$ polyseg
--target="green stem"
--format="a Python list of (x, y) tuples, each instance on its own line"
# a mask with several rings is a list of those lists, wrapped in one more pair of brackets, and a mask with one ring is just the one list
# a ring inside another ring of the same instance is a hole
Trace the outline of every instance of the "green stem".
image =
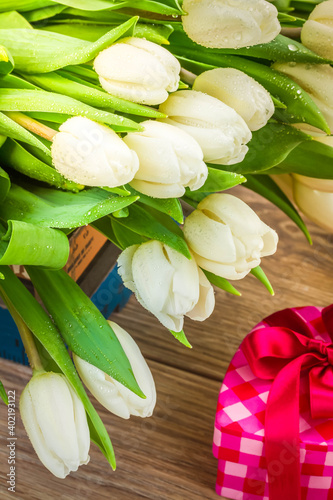
[(34, 374), (45, 370), (40, 359), (34, 340), (33, 334), (22, 319), (13, 306), (10, 300), (3, 290), (1, 292), (2, 297), (9, 311), (15, 322), (18, 329), (26, 352), (29, 360), (29, 363), (32, 369)]
[(31, 132), (50, 141), (52, 141), (57, 132), (49, 127), (20, 112), (4, 112), (8, 117)]

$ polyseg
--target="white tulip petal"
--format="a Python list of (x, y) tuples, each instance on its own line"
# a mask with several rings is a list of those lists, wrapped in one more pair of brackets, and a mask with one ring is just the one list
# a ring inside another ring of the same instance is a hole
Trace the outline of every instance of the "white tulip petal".
[(237, 272), (234, 264), (230, 264), (230, 265), (211, 260), (205, 258), (200, 255), (194, 253), (194, 256), (198, 265), (202, 268), (218, 276), (228, 279), (233, 280), (237, 280), (242, 279), (250, 272), (251, 268), (249, 267), (246, 271), (242, 272)]
[(84, 408), (82, 403), (63, 375), (50, 372), (34, 376), (22, 393), (20, 401), (21, 417), (27, 432), (38, 456), (44, 465), (57, 477), (64, 478), (72, 471), (76, 471), (81, 464), (89, 463), (89, 456), (90, 436)]
[(201, 268), (227, 279), (241, 279), (247, 275), (251, 269), (260, 265), (261, 257), (273, 254), (276, 250), (278, 239), (277, 233), (263, 223), (250, 207), (236, 197), (223, 193), (218, 194), (212, 194), (203, 199), (198, 206), (186, 219), (184, 225), (184, 236), (195, 257), (197, 263)]
[(236, 250), (234, 240), (229, 226), (211, 218), (209, 213), (199, 210), (195, 210), (186, 218), (184, 226), (184, 232), (185, 238), (191, 249), (197, 254), (201, 255), (205, 258), (211, 260), (217, 260), (218, 262), (228, 264), (236, 261)]
[(180, 175), (179, 162), (177, 156), (171, 143), (164, 140), (162, 138), (148, 137), (135, 133), (129, 133), (124, 139), (125, 143), (136, 152), (139, 158), (140, 165), (139, 170), (135, 176), (135, 180), (145, 180), (153, 183), (158, 182), (164, 184), (168, 184), (175, 183), (180, 181)]
[(263, 231), (262, 236), (263, 244), (263, 248), (261, 251), (261, 257), (273, 255), (276, 251), (277, 249), (278, 239), (278, 235), (275, 231), (265, 224), (263, 222)]
[(315, 102), (324, 116), (332, 132), (333, 130), (333, 69), (330, 65), (324, 64), (314, 65), (308, 64), (302, 64), (298, 63), (293, 65), (284, 63), (275, 63), (273, 66), (274, 69), (287, 75), (305, 90)]
[(122, 251), (122, 252), (119, 256), (117, 261), (118, 265), (118, 272), (127, 288), (136, 293), (136, 288), (133, 277), (132, 267), (132, 263), (134, 254), (140, 245), (133, 245), (129, 247)]
[(273, 101), (268, 91), (260, 84), (255, 80), (243, 72), (233, 68), (218, 68), (201, 73), (196, 79), (192, 89), (206, 93), (218, 99), (232, 108), (244, 119), (250, 130), (254, 131), (263, 127), (271, 117), (275, 110)]
[(264, 0), (256, 0), (255, 4), (252, 0), (239, 0), (235, 2), (234, 0), (184, 0), (182, 7), (187, 14), (182, 17), (183, 27), (188, 36), (197, 43), (206, 47), (213, 48), (236, 48), (249, 46), (268, 42), (274, 39), (279, 33), (281, 28), (278, 19), (278, 12), (275, 6)]
[[(120, 275), (129, 278), (131, 286), (139, 303), (153, 314), (167, 328), (173, 331), (178, 332), (182, 330), (184, 321), (184, 315), (192, 311), (198, 302), (200, 302), (196, 316), (207, 314), (211, 308), (212, 300), (211, 293), (204, 289), (208, 286), (203, 274), (202, 276), (195, 259), (189, 259), (168, 246), (156, 240), (152, 240), (137, 246), (131, 247), (131, 254), (127, 248), (118, 260), (120, 267)], [(130, 270), (123, 268), (130, 265)], [(205, 307), (207, 312), (202, 312)], [(123, 282), (127, 287), (127, 281)]]
[(203, 321), (209, 317), (212, 313), (214, 309), (215, 305), (215, 301), (214, 290), (212, 286), (207, 278), (201, 269), (198, 269), (199, 273), (199, 285), (200, 283), (199, 299), (194, 307), (185, 315), (194, 320), (199, 321)]
[(133, 279), (136, 286), (136, 293), (140, 300), (148, 310), (155, 314), (159, 311), (163, 311), (166, 301), (171, 289), (172, 285), (174, 269), (170, 263), (165, 257), (163, 243), (153, 240), (139, 246), (133, 256), (132, 265)]
[(76, 116), (69, 119), (60, 126), (59, 131), (55, 136), (51, 148), (52, 158), (55, 168), (68, 179), (89, 186), (101, 186), (116, 187), (130, 182), (139, 168), (139, 161), (135, 152), (128, 148), (122, 139), (109, 127), (80, 116)]
[(209, 211), (225, 224), (229, 225), (232, 229), (233, 234), (239, 237), (254, 234), (261, 234), (262, 228), (262, 223), (260, 219), (252, 209), (248, 205), (238, 198), (232, 195), (225, 193), (220, 194), (213, 194), (205, 198), (198, 206), (199, 209), (205, 211)]
[(176, 58), (167, 50), (152, 42), (134, 37), (122, 39), (100, 53), (94, 61), (94, 68), (98, 75), (102, 86), (106, 91), (118, 97), (143, 104), (157, 105), (167, 99), (169, 91), (173, 91), (178, 88), (179, 80), (180, 65)]
[(119, 341), (130, 363), (134, 375), (141, 389), (145, 395), (146, 399), (141, 398), (101, 370), (75, 355), (73, 356), (76, 367), (84, 383), (100, 403), (111, 412), (122, 418), (127, 419), (132, 415), (144, 418), (152, 415), (156, 402), (156, 392), (154, 380), (150, 370), (139, 348), (135, 342), (127, 332), (113, 322), (109, 322)]
[(101, 85), (105, 91), (114, 96), (136, 103), (146, 105), (152, 105), (164, 102), (168, 97), (168, 92), (164, 89), (159, 88), (157, 89), (149, 87), (143, 84), (135, 83), (129, 83), (117, 82), (110, 80), (108, 80), (100, 76), (99, 78)]
[(140, 38), (130, 37), (132, 38), (124, 39), (121, 41), (123, 42), (125, 39), (128, 44), (133, 45), (143, 50), (152, 54), (164, 65), (166, 69), (168, 74), (169, 84), (166, 88), (169, 92), (173, 92), (178, 89), (180, 77), (179, 75), (181, 68), (179, 61), (166, 49), (157, 44), (148, 41), (144, 39)]
[(293, 189), (294, 199), (297, 205), (304, 214), (311, 220), (329, 232), (333, 232), (333, 193), (325, 192), (310, 188), (309, 186), (294, 180)]
[(185, 257), (180, 253), (165, 245), (164, 247), (164, 251), (170, 263), (174, 270), (172, 285), (172, 294), (169, 295), (169, 302), (164, 309), (164, 312), (180, 316), (184, 315), (188, 311), (192, 309), (199, 299), (199, 270), (194, 259), (190, 260)]
[[(307, 186), (313, 190), (317, 190), (319, 191), (332, 193), (333, 191), (333, 180), (331, 179), (322, 179), (309, 177), (298, 174), (293, 174), (293, 179)], [(331, 143), (331, 148), (332, 146), (333, 148), (333, 136), (328, 138), (332, 139)]]
[(239, 158), (243, 158), (247, 150), (244, 146), (251, 138), (251, 132), (241, 116), (236, 113), (236, 111), (219, 100), (206, 94), (192, 90), (182, 90), (171, 94), (165, 102), (159, 106), (159, 110), (169, 116), (165, 119), (159, 121), (173, 125), (184, 131), (193, 137), (202, 149), (205, 161), (213, 163), (217, 160), (221, 161), (225, 164), (236, 163)]
[(142, 193), (146, 195), (151, 197), (163, 199), (172, 198), (177, 198), (182, 197), (185, 193), (185, 188), (180, 184), (169, 184), (153, 183), (134, 179), (130, 184), (133, 188)]
[(324, 58), (333, 60), (333, 1), (329, 0), (321, 3), (315, 7), (309, 16), (308, 20), (303, 25), (301, 33), (301, 38), (303, 45), (310, 49)]
[(147, 120), (141, 124), (145, 129), (141, 132), (129, 133), (124, 139), (125, 143), (136, 152), (139, 158), (140, 167), (131, 184), (134, 188), (143, 193), (157, 198), (178, 197), (185, 193), (185, 187), (189, 186), (192, 190), (197, 189), (203, 185), (208, 175), (208, 170), (203, 160), (203, 153), (197, 142), (187, 133), (171, 125), (151, 120)]

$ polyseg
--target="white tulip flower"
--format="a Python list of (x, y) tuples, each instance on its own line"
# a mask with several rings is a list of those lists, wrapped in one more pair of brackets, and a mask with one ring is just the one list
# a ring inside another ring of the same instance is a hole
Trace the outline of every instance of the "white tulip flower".
[(83, 404), (64, 375), (51, 372), (35, 374), (23, 391), (20, 398), (20, 412), (25, 429), (39, 458), (46, 468), (58, 478), (64, 478), (72, 471), (76, 471), (80, 465), (89, 463), (90, 435), (85, 410)]
[(307, 21), (304, 24), (301, 33), (302, 44), (324, 58), (332, 60), (333, 58), (333, 0), (329, 0), (324, 2), (323, 2), (316, 6), (309, 16)]
[(298, 64), (276, 63), (272, 67), (280, 72), (284, 73), (304, 89), (310, 96), (317, 105), (324, 116), (332, 132), (333, 132), (333, 69), (330, 65), (314, 64), (315, 65), (296, 63)]
[(94, 61), (94, 68), (99, 77), (100, 82), (105, 91), (113, 95), (136, 103), (152, 105), (159, 104), (168, 98), (168, 93), (177, 90), (180, 78), (180, 65), (177, 59), (166, 49), (154, 43), (141, 38), (130, 37), (122, 39), (100, 53)]
[(319, 226), (328, 231), (333, 233), (333, 180), (312, 178), (293, 174), (293, 197), (296, 204), (299, 208), (308, 218)]
[(244, 120), (251, 131), (255, 131), (265, 126), (268, 121), (274, 113), (275, 107), (269, 92), (260, 84), (255, 80), (243, 72), (233, 68), (215, 68), (204, 72), (197, 77), (193, 85), (193, 89), (199, 91), (203, 92), (218, 99), (235, 110)]
[(278, 238), (277, 233), (261, 221), (252, 209), (241, 200), (231, 195), (222, 193), (209, 195), (200, 202), (197, 208), (185, 219), (184, 230), (185, 238), (199, 266), (219, 276), (233, 280), (243, 279), (254, 267), (259, 265), (262, 257), (274, 254), (277, 247)]
[(146, 399), (139, 397), (123, 385), (98, 368), (82, 359), (73, 353), (73, 359), (78, 372), (84, 383), (97, 400), (107, 409), (114, 414), (122, 418), (127, 419), (132, 415), (144, 418), (152, 416), (156, 401), (156, 392), (154, 380), (150, 370), (138, 346), (129, 334), (116, 323), (109, 321), (110, 325), (117, 337), (131, 365), (133, 373), (141, 389), (145, 395)]
[(139, 161), (135, 152), (130, 150), (120, 137), (111, 128), (84, 117), (76, 116), (69, 119), (60, 126), (59, 131), (54, 137), (51, 149), (53, 163), (56, 169), (66, 178), (72, 181), (88, 186), (117, 187), (125, 184), (132, 180), (139, 167)]
[(215, 302), (213, 288), (204, 274), (198, 267), (195, 259), (189, 260), (177, 251), (158, 241), (153, 240), (139, 245), (133, 245), (124, 250), (118, 259), (119, 273), (123, 280), (125, 286), (134, 292), (136, 297), (140, 304), (158, 318), (165, 327), (177, 333), (183, 329), (184, 315), (198, 321), (202, 321), (209, 317), (214, 308)]
[(181, 129), (193, 137), (200, 146), (203, 152), (205, 161), (211, 163), (227, 165), (238, 163), (243, 160), (248, 150), (246, 143), (249, 142), (252, 136), (250, 130), (241, 116), (233, 109), (217, 99), (206, 94), (192, 90), (183, 90), (172, 93), (164, 103), (160, 105), (159, 110), (169, 116), (161, 121), (175, 126)]
[(131, 132), (123, 138), (128, 147), (135, 151), (139, 157), (140, 167), (134, 178), (130, 183), (132, 187), (149, 196), (158, 198), (181, 197), (185, 192), (185, 187), (189, 187), (193, 191), (200, 188), (206, 181), (208, 174), (208, 169), (203, 160), (203, 153), (199, 145), (189, 134), (169, 124), (148, 120), (141, 123), (144, 128), (142, 132)]
[(195, 42), (208, 48), (238, 48), (267, 43), (273, 40), (279, 33), (281, 29), (278, 19), (278, 12), (275, 6), (265, 0), (184, 0), (182, 8), (188, 14), (182, 17), (183, 27), (189, 38)]

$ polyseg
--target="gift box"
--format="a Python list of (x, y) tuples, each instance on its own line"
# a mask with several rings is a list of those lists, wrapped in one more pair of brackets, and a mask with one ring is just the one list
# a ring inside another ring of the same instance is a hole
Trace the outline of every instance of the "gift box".
[[(100, 311), (108, 319), (112, 312), (125, 306), (132, 292), (124, 287), (121, 277), (118, 273), (116, 261), (120, 251), (94, 228), (90, 226), (85, 226), (75, 231), (69, 240), (70, 246), (70, 255), (65, 270), (80, 286)], [(1, 336), (0, 357), (26, 365), (29, 364), (22, 341), (15, 323), (5, 305), (0, 300), (0, 314)], [(14, 272), (20, 278), (31, 293), (35, 294), (34, 288), (23, 266), (12, 266)]]
[(324, 309), (313, 307), (289, 309), (276, 313), (266, 318), (249, 333), (240, 346), (229, 366), (219, 395), (213, 443), (213, 452), (218, 461), (218, 470), (216, 488), (218, 494), (226, 498), (241, 500), (333, 500), (333, 417), (333, 306)]

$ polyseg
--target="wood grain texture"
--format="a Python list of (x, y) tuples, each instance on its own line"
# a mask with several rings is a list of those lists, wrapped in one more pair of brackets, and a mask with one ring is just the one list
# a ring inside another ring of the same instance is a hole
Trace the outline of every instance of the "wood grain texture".
[[(264, 221), (276, 229), (280, 237), (279, 249), (275, 256), (264, 259), (263, 266), (274, 287), (276, 295), (272, 298), (261, 284), (251, 276), (236, 284), (243, 295), (239, 297), (228, 295), (220, 290), (216, 290), (216, 311), (204, 324), (186, 320), (186, 332), (193, 347), (191, 351), (177, 343), (161, 325), (132, 298), (124, 310), (113, 315), (112, 319), (128, 330), (139, 344), (152, 369), (157, 387), (158, 401), (154, 417), (144, 420), (136, 418), (126, 421), (109, 414), (98, 403), (96, 406), (113, 441), (117, 458), (117, 470), (112, 472), (95, 446), (91, 448), (91, 461), (65, 480), (54, 478), (39, 462), (27, 438), (17, 412), (17, 492), (13, 494), (7, 491), (6, 476), (8, 472), (6, 440), (7, 436), (7, 408), (0, 403), (0, 498), (6, 500), (14, 497), (21, 500), (88, 500), (92, 499), (135, 500), (217, 500), (214, 488), (217, 463), (211, 452), (211, 446), (216, 402), (221, 382), (228, 365), (240, 342), (252, 327), (265, 316), (284, 307), (307, 305), (327, 305), (333, 301), (333, 237), (309, 223), (314, 242), (313, 248), (309, 246), (301, 232), (277, 209), (249, 191), (238, 188), (232, 191), (250, 204)], [(30, 377), (30, 369), (0, 359), (0, 378), (8, 389), (16, 390), (17, 398)]]

